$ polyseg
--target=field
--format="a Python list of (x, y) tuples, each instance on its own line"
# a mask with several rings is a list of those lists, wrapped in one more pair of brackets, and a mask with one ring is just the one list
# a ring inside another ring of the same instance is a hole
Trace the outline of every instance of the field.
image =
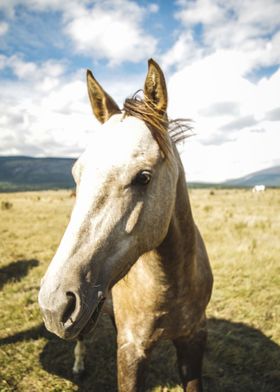
[[(280, 237), (280, 190), (268, 190), (262, 194), (254, 194), (249, 190), (190, 190), (194, 215), (204, 237), (212, 263), (215, 280), (213, 296), (208, 310), (209, 324), (209, 339), (204, 365), (204, 382), (206, 392), (280, 392)], [(57, 247), (69, 217), (74, 200), (68, 191), (51, 191), (5, 194), (0, 194), (0, 294), (0, 392), (15, 391), (33, 392), (42, 391), (91, 391), (95, 392), (116, 391), (116, 350), (115, 333), (108, 318), (103, 316), (93, 336), (88, 339), (87, 374), (83, 381), (75, 382), (71, 375), (73, 343), (65, 342), (48, 333), (43, 326), (37, 302), (40, 280)], [(181, 391), (176, 365), (175, 352), (170, 342), (162, 342), (153, 354), (148, 376), (149, 391)]]

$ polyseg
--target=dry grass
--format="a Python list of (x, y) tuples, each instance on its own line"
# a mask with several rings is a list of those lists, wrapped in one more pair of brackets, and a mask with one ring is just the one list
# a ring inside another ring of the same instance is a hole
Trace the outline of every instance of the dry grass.
[[(204, 368), (205, 391), (274, 392), (279, 391), (280, 379), (280, 300), (280, 266), (279, 262), (280, 244), (279, 240), (280, 226), (279, 212), (280, 204), (280, 190), (269, 190), (259, 195), (243, 190), (212, 190), (191, 190), (191, 196), (194, 215), (205, 239), (214, 270), (215, 286), (211, 303), (208, 309), (209, 323), (209, 339)], [(0, 259), (0, 391), (58, 391), (116, 391), (115, 357), (116, 353), (115, 336), (109, 320), (104, 316), (94, 335), (89, 340), (89, 353), (87, 358), (88, 374), (83, 382), (77, 384), (72, 378), (71, 373), (73, 344), (65, 342), (46, 332), (42, 324), (37, 302), (37, 296), (40, 279), (55, 251), (68, 220), (73, 202), (69, 191), (28, 193), (0, 194), (0, 202), (13, 204), (9, 209), (0, 209), (0, 230), (1, 234)], [(181, 391), (177, 374), (174, 349), (170, 343), (164, 341), (154, 352), (149, 373), (149, 386), (152, 391)]]

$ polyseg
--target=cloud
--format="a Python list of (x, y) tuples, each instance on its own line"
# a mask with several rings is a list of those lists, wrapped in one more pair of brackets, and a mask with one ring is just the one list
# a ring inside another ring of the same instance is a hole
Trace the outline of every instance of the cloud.
[[(151, 3), (141, 7), (136, 1), (122, 0), (99, 0), (95, 1), (83, 0), (70, 0), (66, 2), (55, 0), (12, 0), (0, 5), (0, 9), (4, 10), (6, 14), (10, 18), (15, 18), (15, 13), (16, 7), (21, 5), (27, 9), (41, 13), (50, 11), (60, 13), (61, 17), (61, 27), (66, 37), (71, 39), (72, 50), (93, 59), (95, 63), (100, 60), (106, 60), (111, 66), (127, 61), (135, 63), (150, 57), (157, 52), (157, 39), (146, 31), (143, 25), (146, 16), (150, 14), (156, 14), (159, 10), (159, 6), (155, 3)], [(36, 37), (28, 37), (36, 41)]]
[(155, 38), (145, 32), (141, 25), (145, 14), (145, 9), (140, 7), (137, 3), (124, 0), (122, 1), (108, 1), (99, 2), (89, 9), (84, 8), (80, 14), (76, 15), (67, 22), (65, 28), (65, 32), (70, 36), (74, 43), (77, 51), (84, 53), (96, 60), (105, 59), (109, 61), (111, 65), (118, 64), (124, 61), (138, 62), (151, 56), (156, 50), (157, 42)]
[[(234, 102), (234, 110), (239, 106), (241, 114), (246, 109), (239, 104), (241, 99), (244, 107), (253, 102), (255, 93), (255, 85), (243, 76), (246, 65), (246, 58), (240, 57), (236, 51), (222, 50), (191, 63), (191, 65), (183, 67), (172, 75), (169, 80), (169, 89), (172, 96), (172, 101), (170, 98), (171, 109), (176, 116), (188, 111), (189, 115), (197, 117), (199, 111), (204, 111), (212, 105), (220, 105), (224, 102)], [(222, 124), (226, 120), (221, 117)]]
[(67, 2), (63, 2), (59, 0), (11, 0), (7, 1), (0, 2), (0, 10), (2, 9), (9, 18), (14, 18), (15, 16), (16, 8), (19, 6), (28, 8), (34, 11), (44, 12), (49, 11), (76, 12), (80, 7), (84, 5), (86, 6), (89, 2), (88, 0), (68, 0)]
[[(84, 71), (75, 71), (85, 65), (85, 58), (94, 64), (95, 75), (105, 88), (121, 106), (124, 98), (143, 86), (146, 70), (139, 65), (131, 64), (127, 68), (127, 62), (140, 63), (155, 55), (168, 74), (169, 112), (171, 117), (192, 117), (196, 135), (186, 141), (183, 152), (183, 157), (189, 178), (193, 180), (220, 180), (245, 174), (279, 162), (280, 82), (280, 70), (276, 68), (280, 61), (279, 0), (256, 0), (253, 7), (249, 0), (231, 0), (224, 2), (217, 0), (177, 1), (175, 19), (172, 23), (175, 28), (168, 41), (169, 47), (164, 46), (158, 29), (148, 25), (151, 20), (156, 23), (163, 23), (160, 18), (163, 8), (159, 2), (141, 2), (125, 0), (70, 0), (66, 2), (58, 0), (12, 0), (0, 3), (0, 10), (6, 14), (8, 20), (0, 23), (0, 39), (9, 54), (0, 56), (0, 113), (1, 153), (12, 154), (28, 154), (38, 156), (77, 156), (86, 144), (90, 133), (97, 125), (88, 102)], [(16, 46), (14, 37), (19, 38)]]
[(229, 115), (238, 116), (240, 113), (240, 106), (238, 102), (230, 101), (220, 101), (222, 102), (217, 102), (210, 104), (206, 107), (199, 110), (198, 113), (199, 115), (212, 117), (215, 116), (224, 116)]
[(212, 0), (197, 0), (199, 1), (192, 2), (186, 1), (182, 1), (178, 2), (181, 6), (181, 11), (177, 13), (177, 18), (183, 22), (187, 24), (195, 24), (199, 23), (212, 25), (214, 20), (216, 23), (220, 23), (224, 21), (225, 17), (225, 8), (218, 5), (218, 3)]
[(47, 90), (57, 86), (60, 76), (62, 76), (65, 70), (65, 66), (63, 61), (48, 60), (43, 63), (39, 64), (31, 61), (25, 61), (20, 53), (15, 55), (9, 56), (0, 55), (0, 69), (9, 69), (17, 79), (24, 81), (26, 83), (29, 81), (38, 81), (38, 88), (40, 85), (40, 89)]
[(268, 166), (273, 165), (276, 161), (280, 163), (279, 152), (275, 146), (280, 146), (280, 113), (279, 109), (280, 95), (280, 69), (269, 77), (265, 77), (257, 82), (248, 81), (243, 73), (246, 66), (246, 58), (241, 57), (239, 62), (237, 52), (230, 50), (219, 50), (212, 54), (194, 62), (190, 65), (183, 67), (169, 78), (168, 84), (169, 92), (169, 111), (171, 118), (179, 117), (192, 118), (196, 135), (187, 141), (183, 151), (183, 158), (191, 180), (206, 180), (211, 178), (219, 181), (238, 176)]
[(264, 133), (267, 131), (263, 128), (251, 128), (250, 131), (252, 133)]
[[(219, 50), (236, 50), (241, 56), (246, 57), (246, 67), (243, 71), (247, 72), (258, 67), (268, 66), (280, 63), (280, 35), (279, 31), (280, 25), (280, 21), (278, 16), (280, 13), (280, 4), (278, 0), (267, 0), (264, 4), (264, 0), (255, 0), (253, 8), (251, 0), (232, 0), (222, 3), (218, 0), (201, 0), (193, 1), (181, 0), (177, 2), (179, 6), (179, 10), (176, 14), (176, 18), (181, 22), (181, 31), (178, 39), (174, 45), (164, 57), (164, 59), (173, 53), (180, 43), (181, 58), (178, 54), (173, 59), (173, 64), (182, 65), (188, 64), (193, 58), (196, 60), (198, 56), (201, 58)], [(169, 57), (169, 66), (171, 62), (171, 57)]]
[(236, 119), (226, 124), (220, 128), (221, 130), (226, 131), (239, 130), (245, 128), (250, 127), (257, 124), (255, 117), (251, 114)]
[(152, 13), (158, 13), (160, 8), (158, 4), (154, 3), (152, 3), (148, 5), (148, 11)]
[(48, 61), (40, 63), (25, 62), (23, 58), (18, 56), (6, 57), (2, 56), (0, 60), (3, 69), (10, 69), (16, 77), (15, 79), (1, 80), (0, 103), (0, 116), (1, 152), (7, 154), (30, 154), (34, 156), (54, 156), (77, 155), (85, 146), (88, 133), (97, 125), (97, 121), (93, 118), (88, 101), (85, 81), (83, 76), (79, 73), (65, 76), (65, 68), (62, 62)]
[(187, 64), (190, 64), (198, 59), (202, 57), (203, 50), (198, 47), (192, 34), (191, 31), (180, 32), (179, 36), (172, 47), (165, 52), (165, 53), (161, 55), (161, 63), (163, 68), (167, 69), (171, 67), (176, 64), (178, 68)]
[[(71, 73), (64, 62), (51, 60), (40, 62), (25, 61), (24, 57), (19, 55), (8, 56), (0, 55), (0, 68), (4, 71), (8, 70), (13, 74), (10, 79), (0, 79), (1, 86), (0, 93), (0, 133), (1, 137), (0, 154), (11, 155), (55, 156), (72, 156), (76, 157), (80, 154), (87, 144), (91, 134), (99, 125), (93, 114), (88, 100), (85, 73), (82, 71)], [(114, 78), (106, 80), (105, 87), (112, 96), (122, 105), (123, 98), (132, 93), (143, 84), (144, 75), (133, 76), (129, 75), (126, 79), (126, 83)], [(103, 86), (104, 80), (99, 80)]]
[(0, 36), (4, 36), (8, 31), (9, 30), (9, 26), (8, 23), (4, 22), (0, 22)]
[(266, 113), (266, 120), (271, 121), (280, 121), (280, 107), (276, 107), (278, 108), (273, 109)]
[(268, 0), (264, 2), (263, 0), (255, 0), (253, 8), (250, 0), (230, 0), (224, 3), (218, 0), (199, 0), (195, 1), (181, 0), (177, 2), (181, 9), (176, 15), (183, 23), (193, 25), (201, 23), (207, 27), (219, 26), (227, 22), (235, 23), (241, 26), (248, 25), (248, 32), (272, 32), (276, 29), (274, 27), (280, 24), (278, 16), (280, 8), (279, 1), (277, 0)]
[(184, 148), (184, 152), (182, 156), (187, 176), (187, 180), (192, 181), (217, 182), (246, 175), (253, 172), (275, 165), (279, 165), (279, 138), (275, 137), (275, 132), (271, 130), (264, 133), (254, 133), (247, 131), (241, 133), (237, 139), (220, 145), (207, 145), (207, 148), (194, 137), (187, 140)]

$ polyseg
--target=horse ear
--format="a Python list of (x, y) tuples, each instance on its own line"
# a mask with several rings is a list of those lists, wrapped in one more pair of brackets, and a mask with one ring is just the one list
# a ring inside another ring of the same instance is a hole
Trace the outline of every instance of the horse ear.
[(167, 107), (167, 100), (168, 102), (166, 84), (163, 72), (157, 63), (151, 58), (148, 62), (148, 71), (145, 82), (144, 93), (147, 100), (152, 101), (155, 107), (160, 113), (165, 114)]
[(113, 114), (120, 113), (121, 111), (115, 101), (110, 97), (96, 80), (90, 70), (87, 70), (87, 81), (88, 93), (92, 108), (94, 114), (98, 121), (102, 123), (106, 122)]

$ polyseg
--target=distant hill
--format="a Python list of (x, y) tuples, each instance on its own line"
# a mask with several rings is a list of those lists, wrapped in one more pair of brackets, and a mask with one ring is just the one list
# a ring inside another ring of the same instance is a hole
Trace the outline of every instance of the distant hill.
[(275, 166), (269, 168), (258, 171), (237, 179), (229, 180), (222, 184), (229, 187), (251, 187), (255, 185), (262, 184), (268, 187), (280, 187), (280, 166)]
[[(0, 192), (34, 190), (61, 189), (70, 189), (75, 187), (71, 172), (75, 159), (71, 158), (36, 158), (21, 156), (0, 156)], [(251, 187), (257, 184), (263, 184), (269, 187), (280, 187), (280, 166), (276, 166), (253, 173), (241, 178), (230, 180), (223, 183), (212, 183), (188, 182), (189, 186), (194, 188), (217, 187)]]
[(10, 156), (6, 157), (0, 156), (0, 191), (40, 190), (74, 188), (74, 183), (71, 172), (71, 169), (75, 160), (71, 158), (36, 158), (21, 156)]

